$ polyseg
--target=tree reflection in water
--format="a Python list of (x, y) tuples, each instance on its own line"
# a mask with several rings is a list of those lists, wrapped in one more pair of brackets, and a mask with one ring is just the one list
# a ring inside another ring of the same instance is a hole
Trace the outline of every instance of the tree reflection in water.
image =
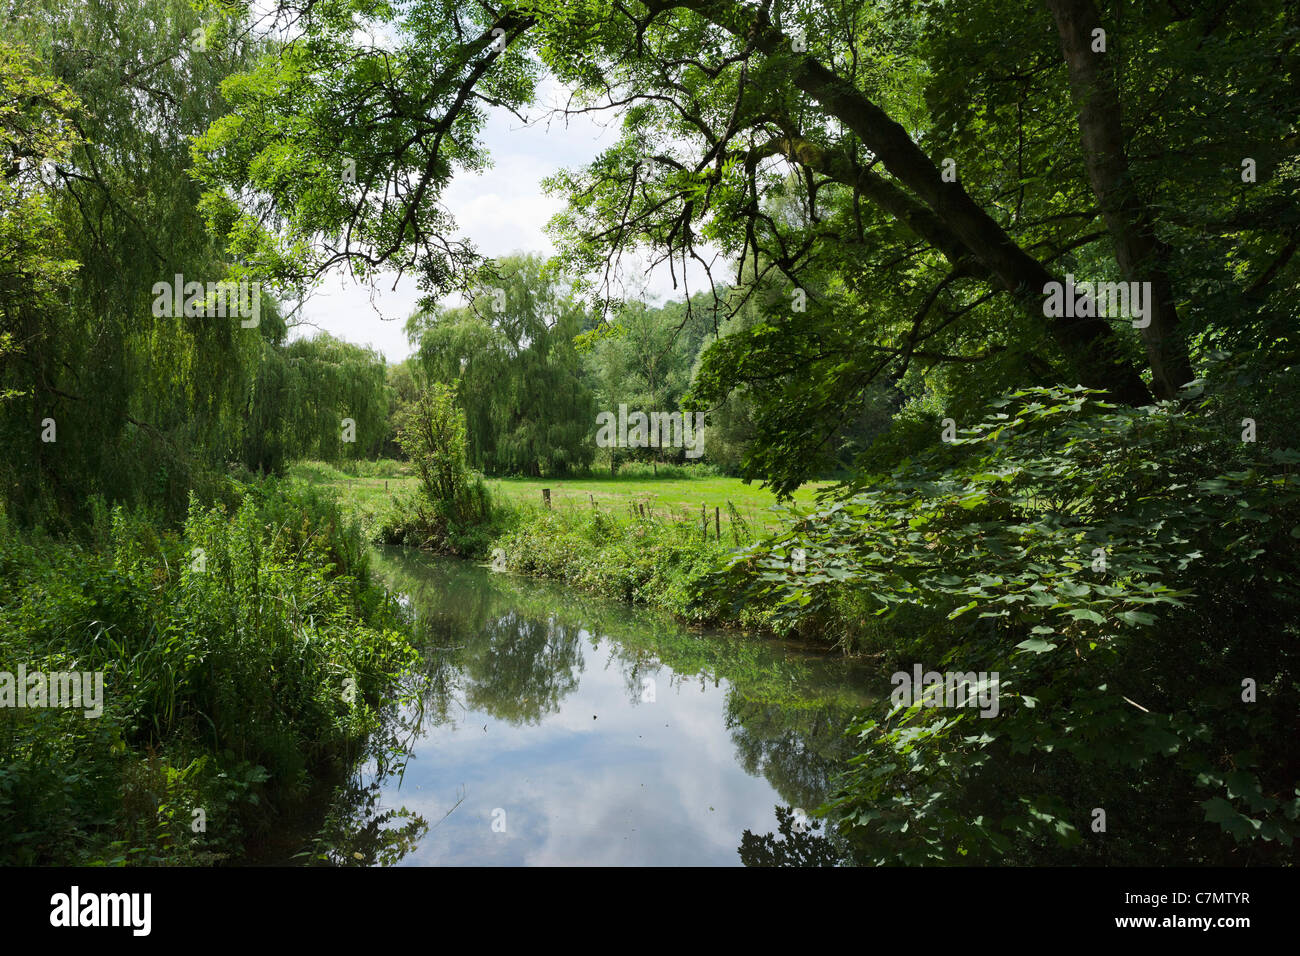
[[(437, 825), (399, 806), (383, 805), (384, 785), (401, 778), (416, 743), (434, 728), (455, 728), (473, 712), (512, 727), (536, 727), (560, 712), (562, 703), (576, 693), (587, 665), (601, 666), (601, 656), (588, 661), (590, 651), (607, 646), (606, 670), (617, 669), (628, 703), (640, 707), (652, 689), (659, 697), (690, 692), (692, 687), (725, 693), (723, 719), (734, 750), (734, 762), (748, 774), (765, 780), (785, 805), (776, 807), (777, 831), (763, 835), (744, 829), (737, 852), (744, 865), (783, 866), (835, 865), (850, 856), (828, 823), (795, 814), (794, 808), (815, 808), (825, 800), (847, 752), (842, 731), (850, 717), (872, 703), (863, 671), (840, 658), (745, 635), (693, 631), (666, 616), (581, 596), (542, 582), (495, 574), (469, 564), (384, 548), (373, 565), (403, 606), (422, 650), (422, 664), (395, 692), (379, 730), (328, 808), (311, 849), (298, 858), (338, 865), (388, 865), (399, 862), (427, 839), (437, 840)], [(436, 813), (454, 813), (457, 803)]]

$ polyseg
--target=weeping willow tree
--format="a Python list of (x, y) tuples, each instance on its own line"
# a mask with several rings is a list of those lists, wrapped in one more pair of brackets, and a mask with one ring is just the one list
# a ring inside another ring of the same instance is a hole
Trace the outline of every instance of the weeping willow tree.
[[(61, 84), (40, 74), (24, 51), (0, 40), (0, 160), (0, 318), (0, 368), (8, 370), (26, 348), (26, 333), (44, 310), (58, 307), (59, 299), (78, 263), (63, 256), (67, 241), (55, 217), (51, 192), (40, 172), (45, 165), (67, 156), (76, 140), (68, 124), (68, 114), (76, 105), (75, 97)], [(13, 388), (9, 375), (4, 376), (10, 387), (0, 390), (0, 402), (22, 397), (23, 392)]]
[(259, 361), (244, 399), (240, 460), (252, 472), (279, 473), (289, 461), (305, 458), (334, 462), (372, 458), (391, 451), (392, 428), (390, 411), (397, 405), (383, 356), (368, 348), (347, 343), (325, 333), (288, 342), (288, 325), (277, 311), (263, 321), (266, 332)]
[(468, 307), (435, 310), (414, 315), (407, 328), (425, 377), (432, 383), (457, 383), (457, 398), (467, 415), (471, 464), (486, 473), (561, 474), (589, 465), (594, 456), (593, 425), (595, 412), (593, 395), (583, 380), (581, 362), (572, 340), (582, 331), (586, 314), (569, 284), (547, 270), (544, 259), (531, 254), (501, 258)]
[(282, 350), (289, 401), (281, 414), (293, 437), (290, 447), (295, 456), (334, 461), (377, 457), (382, 450), (389, 433), (389, 398), (386, 388), (386, 368), (383, 356), (373, 350), (341, 341), (326, 333), (312, 338), (293, 341)]
[[(6, 448), (5, 494), (14, 512), (35, 521), (75, 514), (93, 493), (113, 500), (154, 502), (171, 515), (182, 511), (188, 491), (237, 447), (243, 424), (241, 409), (263, 354), (266, 333), (255, 325), (206, 314), (157, 315), (155, 286), (161, 282), (218, 282), (236, 274), (198, 211), (199, 190), (191, 178), (189, 141), (227, 109), (218, 89), (223, 78), (250, 63), (254, 48), (239, 36), (237, 23), (208, 16), (206, 28), (185, 0), (105, 0), (91, 4), (38, 1), (4, 9), (5, 35), (38, 76), (68, 93), (50, 106), (66, 139), (26, 162), (41, 165), (49, 221), (34, 232), (60, 239), (48, 255), (77, 266), (60, 277), (57, 288), (4, 305), (4, 334), (14, 344), (2, 357), (0, 393), (12, 393), (0, 409), (0, 439)], [(6, 143), (6, 189), (14, 183), (20, 156)]]

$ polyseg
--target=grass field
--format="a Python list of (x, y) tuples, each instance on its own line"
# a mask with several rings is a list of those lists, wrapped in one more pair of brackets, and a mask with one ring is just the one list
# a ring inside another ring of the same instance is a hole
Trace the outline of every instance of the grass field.
[[(491, 479), (487, 483), (494, 496), (520, 503), (542, 504), (542, 489), (550, 488), (552, 507), (569, 508), (573, 507), (590, 508), (594, 500), (596, 506), (619, 513), (629, 512), (632, 504), (638, 504), (656, 514), (668, 513), (684, 519), (698, 519), (703, 505), (711, 522), (715, 507), (726, 517), (728, 500), (750, 523), (774, 526), (782, 521), (782, 513), (770, 510), (776, 501), (774, 494), (756, 485), (746, 485), (740, 479), (723, 477), (686, 478), (610, 477), (567, 480), (553, 479)], [(795, 497), (795, 506), (804, 511), (814, 503), (815, 487), (804, 487)]]
[[(620, 516), (631, 516), (631, 508), (638, 506), (657, 516), (669, 516), (698, 521), (702, 505), (711, 523), (718, 508), (724, 527), (728, 519), (727, 502), (731, 502), (750, 526), (776, 528), (784, 521), (784, 512), (771, 510), (777, 499), (770, 491), (731, 477), (658, 477), (630, 475), (557, 479), (502, 478), (486, 480), (494, 499), (521, 505), (542, 505), (542, 490), (550, 488), (552, 508), (571, 509), (596, 507)], [(289, 469), (291, 478), (343, 491), (353, 507), (373, 515), (393, 491), (414, 487), (416, 481), (404, 462), (361, 463), (347, 467), (355, 476), (322, 462), (299, 462)], [(821, 482), (802, 487), (794, 496), (795, 507), (804, 512), (814, 505), (816, 491), (833, 483)]]

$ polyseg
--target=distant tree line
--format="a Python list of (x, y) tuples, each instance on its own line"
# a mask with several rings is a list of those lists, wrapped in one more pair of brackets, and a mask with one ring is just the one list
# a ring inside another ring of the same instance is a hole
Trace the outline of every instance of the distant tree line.
[[(708, 292), (660, 304), (633, 299), (619, 303), (605, 316), (585, 303), (575, 284), (557, 275), (555, 265), (536, 255), (516, 254), (496, 261), (468, 305), (422, 310), (411, 317), (406, 328), (415, 354), (395, 371), (398, 380), (453, 384), (467, 415), (472, 466), (488, 474), (561, 475), (589, 467), (617, 469), (619, 463), (634, 461), (682, 464), (689, 461), (684, 447), (597, 447), (595, 421), (600, 411), (680, 412), (687, 407), (706, 413), (703, 461), (730, 473), (738, 473), (754, 433), (752, 401), (744, 387), (709, 405), (692, 402), (691, 389), (706, 348), (760, 321), (763, 313), (754, 306), (728, 311)], [(846, 465), (854, 448), (888, 425), (887, 389), (880, 388), (882, 415), (858, 419), (835, 436), (832, 448)]]

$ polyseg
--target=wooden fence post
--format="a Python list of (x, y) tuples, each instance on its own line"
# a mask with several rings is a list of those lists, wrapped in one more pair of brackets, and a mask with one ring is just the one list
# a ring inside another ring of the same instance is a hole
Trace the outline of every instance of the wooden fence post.
[(551, 494), (549, 488), (544, 488), (542, 491), (542, 495), (545, 506), (548, 510), (551, 506)]
[(715, 505), (715, 540), (720, 542), (720, 509)]

